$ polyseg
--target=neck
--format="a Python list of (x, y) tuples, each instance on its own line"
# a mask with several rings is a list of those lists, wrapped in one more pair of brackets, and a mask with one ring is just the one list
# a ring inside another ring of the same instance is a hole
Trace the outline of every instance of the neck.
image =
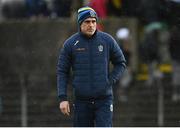
[(88, 35), (80, 31), (80, 34), (87, 38), (91, 38), (95, 36), (97, 32), (97, 30), (96, 30), (93, 35)]

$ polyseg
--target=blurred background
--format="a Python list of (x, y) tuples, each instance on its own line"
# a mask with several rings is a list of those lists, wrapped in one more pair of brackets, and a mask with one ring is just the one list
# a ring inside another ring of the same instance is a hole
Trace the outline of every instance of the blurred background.
[[(114, 88), (114, 119), (113, 117), (114, 126), (124, 127), (133, 126), (180, 126), (180, 33), (180, 0), (0, 0), (0, 126), (29, 126), (33, 127), (54, 126), (72, 126), (73, 112), (70, 117), (65, 117), (59, 110), (59, 104), (57, 96), (56, 83), (56, 67), (58, 54), (66, 38), (78, 31), (76, 17), (78, 8), (88, 5), (95, 9), (99, 16), (98, 29), (109, 33), (115, 38), (122, 49), (126, 57), (128, 66), (122, 78)], [(69, 85), (68, 93), (71, 104), (73, 103), (72, 89)]]

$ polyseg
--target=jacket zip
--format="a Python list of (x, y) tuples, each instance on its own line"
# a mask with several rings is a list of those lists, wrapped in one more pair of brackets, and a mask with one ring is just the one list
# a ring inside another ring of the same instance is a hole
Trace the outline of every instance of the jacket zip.
[(92, 79), (92, 75), (93, 74), (92, 70), (93, 72), (92, 67), (93, 69), (92, 60), (92, 45), (94, 45), (89, 43), (93, 43), (89, 40), (88, 40), (89, 54), (90, 61), (89, 59), (90, 63), (90, 82), (91, 90), (93, 90), (93, 86), (92, 83), (93, 85)]

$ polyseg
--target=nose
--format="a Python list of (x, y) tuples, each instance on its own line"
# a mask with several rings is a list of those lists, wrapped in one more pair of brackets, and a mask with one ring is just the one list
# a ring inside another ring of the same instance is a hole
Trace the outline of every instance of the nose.
[(89, 25), (92, 26), (93, 26), (93, 22), (90, 22)]

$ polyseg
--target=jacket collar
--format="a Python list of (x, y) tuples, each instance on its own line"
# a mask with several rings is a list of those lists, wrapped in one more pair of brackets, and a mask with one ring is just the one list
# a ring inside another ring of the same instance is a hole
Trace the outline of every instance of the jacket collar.
[(84, 38), (87, 39), (91, 39), (95, 38), (98, 32), (97, 28), (95, 32), (91, 37), (86, 36), (85, 34), (80, 31), (79, 30), (79, 34)]

